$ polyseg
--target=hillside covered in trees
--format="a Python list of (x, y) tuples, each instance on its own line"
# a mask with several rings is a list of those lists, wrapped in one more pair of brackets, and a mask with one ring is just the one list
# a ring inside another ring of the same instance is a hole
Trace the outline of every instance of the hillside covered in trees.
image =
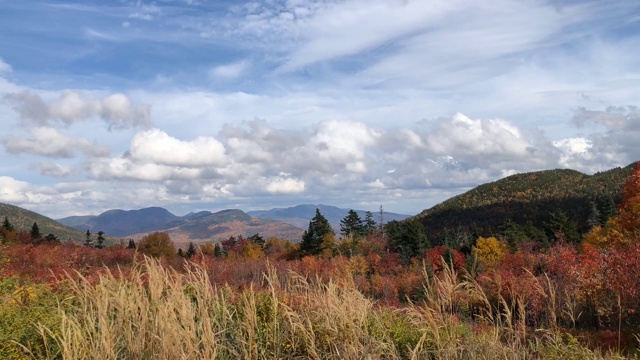
[(543, 236), (535, 231), (547, 228), (555, 221), (568, 221), (574, 223), (578, 232), (583, 234), (596, 224), (602, 224), (616, 212), (616, 206), (620, 201), (620, 192), (634, 165), (615, 169), (588, 175), (573, 170), (561, 169), (532, 172), (513, 175), (494, 182), (481, 185), (467, 192), (452, 198), (422, 212), (415, 217), (423, 224), (432, 243), (444, 243), (462, 237), (492, 236), (508, 231), (515, 226), (522, 232), (530, 231), (530, 236)]
[(13, 226), (18, 230), (28, 230), (32, 229), (33, 223), (36, 222), (40, 232), (44, 236), (49, 234), (53, 234), (60, 240), (71, 240), (80, 241), (85, 238), (85, 233), (76, 229), (64, 225), (48, 217), (10, 204), (0, 203), (0, 219), (8, 218)]

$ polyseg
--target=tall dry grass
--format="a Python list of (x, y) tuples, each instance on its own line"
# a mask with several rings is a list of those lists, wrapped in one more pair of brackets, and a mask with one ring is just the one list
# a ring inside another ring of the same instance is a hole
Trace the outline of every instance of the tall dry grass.
[(179, 272), (161, 265), (157, 260), (146, 258), (127, 274), (107, 271), (94, 282), (82, 278), (72, 281), (69, 297), (60, 302), (61, 330), (55, 333), (40, 327), (47, 344), (49, 358), (74, 359), (408, 359), (502, 359), (561, 358), (568, 352), (578, 349), (587, 358), (603, 358), (577, 344), (552, 336), (531, 339), (520, 319), (525, 319), (524, 304), (508, 304), (503, 299), (501, 305), (493, 305), (477, 282), (470, 277), (458, 276), (451, 267), (446, 267), (441, 276), (430, 276), (425, 272), (425, 302), (398, 309), (378, 306), (358, 290), (351, 280), (332, 281), (310, 280), (293, 272), (280, 276), (270, 267), (264, 275), (264, 283), (240, 291), (212, 284), (205, 268), (195, 265), (185, 272)]

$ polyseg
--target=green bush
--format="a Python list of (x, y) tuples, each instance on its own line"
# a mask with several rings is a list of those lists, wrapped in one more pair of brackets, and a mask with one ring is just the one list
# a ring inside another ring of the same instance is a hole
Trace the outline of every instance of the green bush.
[(38, 324), (43, 324), (53, 331), (57, 330), (60, 321), (57, 304), (56, 297), (46, 285), (28, 284), (22, 284), (14, 278), (8, 278), (0, 281), (0, 359), (28, 359), (28, 352), (21, 345), (29, 349), (34, 358), (42, 358), (51, 357), (46, 354), (45, 344), (38, 328)]

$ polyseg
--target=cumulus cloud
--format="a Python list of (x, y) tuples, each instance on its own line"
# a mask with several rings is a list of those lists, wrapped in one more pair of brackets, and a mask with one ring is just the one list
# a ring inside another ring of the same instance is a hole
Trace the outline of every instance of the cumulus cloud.
[(477, 154), (482, 155), (498, 155), (516, 157), (527, 155), (527, 150), (531, 145), (516, 126), (502, 119), (474, 120), (458, 112), (450, 120), (443, 123), (427, 136), (428, 147), (436, 154), (447, 155)]
[(364, 123), (339, 121), (332, 120), (330, 121), (322, 122), (309, 140), (310, 148), (315, 153), (320, 160), (328, 163), (343, 164), (343, 170), (360, 173), (366, 172), (366, 167), (363, 162), (366, 156), (367, 149), (375, 145), (377, 138), (381, 135), (377, 131), (368, 127)]
[(581, 128), (585, 128), (589, 125), (595, 125), (604, 128), (604, 131), (598, 129), (594, 132), (577, 139), (566, 139), (553, 144), (564, 150), (562, 161), (570, 166), (592, 172), (604, 170), (616, 166), (625, 166), (640, 159), (640, 147), (638, 147), (638, 139), (640, 139), (640, 110), (634, 106), (610, 106), (603, 109), (594, 110), (583, 108), (578, 108), (571, 121)]
[(289, 178), (283, 179), (282, 178), (270, 181), (266, 187), (266, 191), (273, 194), (284, 194), (299, 193), (303, 192), (305, 188), (305, 184), (303, 180)]
[(225, 160), (225, 147), (218, 140), (212, 137), (198, 137), (191, 141), (183, 141), (170, 136), (166, 133), (158, 129), (151, 129), (136, 134), (131, 143), (130, 153), (132, 158), (139, 161), (171, 166), (195, 167), (213, 165), (221, 165)]
[(150, 123), (150, 110), (148, 106), (134, 104), (125, 94), (113, 94), (100, 99), (85, 99), (80, 92), (71, 90), (63, 91), (58, 99), (48, 103), (39, 95), (29, 90), (16, 93), (8, 93), (4, 98), (13, 103), (15, 109), (24, 121), (39, 125), (47, 125), (53, 121), (59, 121), (67, 125), (81, 121), (88, 120), (96, 117), (101, 119), (107, 123), (110, 129), (122, 129), (132, 127), (148, 127)]
[(86, 139), (64, 135), (54, 128), (48, 127), (38, 127), (30, 129), (31, 137), (25, 138), (21, 138), (16, 136), (5, 138), (1, 141), (7, 153), (16, 154), (25, 153), (55, 158), (70, 158), (75, 156), (77, 152), (81, 152), (90, 157), (104, 157), (110, 155), (110, 149), (106, 146), (90, 142)]
[[(524, 130), (504, 119), (473, 119), (463, 114), (456, 114), (451, 117), (437, 120), (427, 127), (382, 129), (369, 126), (361, 122), (332, 120), (318, 123), (298, 132), (276, 128), (261, 119), (238, 125), (225, 125), (217, 136), (203, 136), (192, 139), (181, 140), (159, 129), (141, 131), (135, 134), (126, 153), (119, 157), (95, 159), (84, 165), (94, 183), (106, 184), (114, 180), (136, 189), (147, 187), (154, 189), (165, 202), (225, 202), (262, 201), (275, 196), (283, 198), (323, 196), (317, 200), (342, 198), (346, 192), (373, 199), (394, 199), (430, 189), (437, 189), (444, 194), (520, 172), (564, 166), (593, 171), (592, 165), (600, 155), (594, 150), (603, 143), (596, 135), (549, 141), (542, 134)], [(43, 143), (62, 136), (61, 146), (53, 146), (41, 155), (71, 156), (76, 153), (64, 149), (81, 149), (89, 145), (82, 140), (70, 145), (73, 139), (61, 135), (50, 128), (37, 128), (31, 141)], [(78, 169), (58, 164), (34, 164), (43, 176), (60, 177), (69, 176)], [(7, 149), (35, 151), (35, 146), (15, 142), (4, 144)], [(46, 195), (55, 198), (89, 196), (86, 189), (62, 194)], [(20, 183), (13, 182), (10, 188), (20, 193)], [(622, 125), (614, 121), (616, 128), (628, 128), (631, 124)], [(150, 192), (148, 200), (158, 204)], [(97, 199), (101, 191), (90, 195)], [(129, 199), (139, 202), (143, 199)]]
[(0, 176), (0, 202), (15, 203), (38, 203), (50, 201), (55, 198), (56, 192), (50, 188), (42, 186), (36, 186), (24, 181), (18, 180), (12, 177), (6, 176)]

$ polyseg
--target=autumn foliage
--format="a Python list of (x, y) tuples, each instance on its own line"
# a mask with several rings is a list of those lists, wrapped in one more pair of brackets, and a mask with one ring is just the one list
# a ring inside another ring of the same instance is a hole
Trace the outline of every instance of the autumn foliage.
[[(145, 261), (143, 255), (158, 258), (157, 263), (173, 277), (187, 279), (198, 273), (198, 280), (218, 288), (234, 309), (260, 309), (261, 296), (278, 302), (276, 307), (284, 313), (298, 309), (311, 317), (304, 322), (318, 332), (317, 320), (323, 311), (339, 312), (340, 304), (317, 302), (285, 285), (293, 279), (310, 287), (352, 298), (354, 303), (391, 314), (383, 330), (373, 327), (381, 325), (368, 318), (357, 320), (377, 337), (382, 333), (400, 347), (392, 349), (399, 359), (411, 357), (407, 346), (432, 346), (421, 354), (433, 354), (449, 335), (458, 350), (471, 342), (470, 337), (456, 338), (460, 333), (508, 344), (512, 349), (523, 344), (539, 344), (530, 354), (543, 358), (552, 335), (564, 334), (584, 345), (630, 351), (637, 346), (632, 335), (640, 332), (640, 168), (637, 168), (625, 186), (618, 214), (585, 234), (581, 243), (560, 240), (544, 246), (531, 238), (520, 236), (514, 241), (506, 236), (476, 236), (471, 243), (457, 242), (431, 247), (427, 238), (410, 251), (396, 239), (414, 239), (399, 227), (394, 240), (375, 231), (366, 237), (337, 239), (333, 235), (317, 239), (314, 255), (300, 249), (300, 245), (283, 239), (239, 236), (198, 244), (194, 255), (188, 258), (179, 257), (169, 235), (161, 232), (146, 235), (134, 250), (121, 245), (98, 249), (67, 243), (63, 244), (34, 239), (25, 231), (0, 227), (3, 243), (0, 247), (0, 302), (13, 312), (0, 313), (8, 318), (43, 299), (40, 293), (52, 298), (68, 299), (69, 286), (83, 280), (87, 289), (103, 280), (120, 281), (139, 271), (139, 264)], [(33, 327), (20, 324), (20, 339), (42, 357), (42, 345)], [(345, 335), (325, 324), (324, 333), (312, 334), (310, 342), (331, 349), (330, 340)], [(295, 358), (310, 348), (285, 342), (276, 350), (273, 343), (264, 341), (263, 345)], [(24, 318), (26, 324), (46, 318), (56, 319), (48, 301), (45, 314), (36, 313)], [(14, 358), (21, 348), (0, 346), (0, 353)], [(246, 327), (236, 331), (233, 336), (253, 336)], [(570, 351), (591, 351), (574, 344)], [(416, 329), (409, 324), (437, 324)], [(442, 329), (447, 329), (441, 337), (429, 338)], [(558, 346), (570, 346), (573, 342), (561, 340)], [(247, 354), (262, 351), (248, 346)], [(255, 319), (265, 322), (272, 314)], [(188, 296), (194, 288), (184, 285)], [(541, 328), (551, 335), (538, 335)]]

